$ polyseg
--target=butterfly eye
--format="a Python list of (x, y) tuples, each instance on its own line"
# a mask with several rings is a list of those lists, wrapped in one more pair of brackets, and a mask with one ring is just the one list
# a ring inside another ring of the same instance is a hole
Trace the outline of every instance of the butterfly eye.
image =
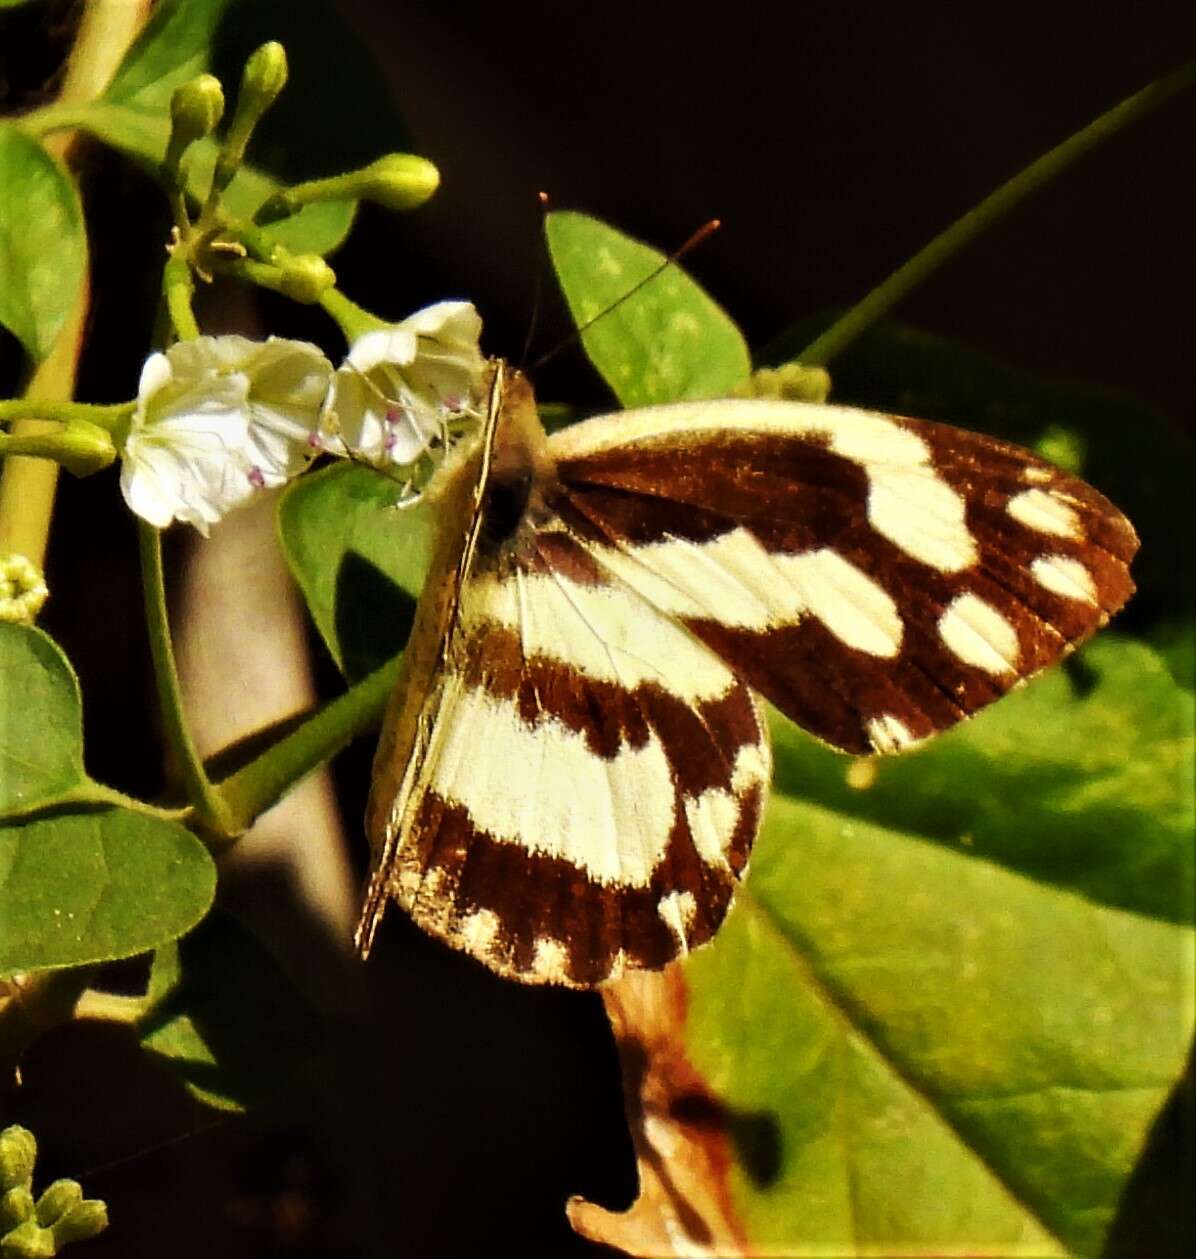
[(533, 476), (530, 469), (521, 468), (505, 474), (496, 474), (487, 489), (482, 510), (482, 531), (486, 539), (494, 544), (502, 543), (516, 531), (524, 515), (530, 498)]

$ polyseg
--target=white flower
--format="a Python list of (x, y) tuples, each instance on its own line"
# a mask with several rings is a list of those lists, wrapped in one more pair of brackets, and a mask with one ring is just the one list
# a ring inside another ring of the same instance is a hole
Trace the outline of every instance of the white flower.
[(239, 336), (199, 337), (150, 356), (142, 370), (136, 407), (122, 452), (121, 488), (130, 509), (159, 528), (177, 520), (192, 524), (206, 535), (209, 526), (262, 488), (281, 484), (306, 466), (319, 444), (314, 436), (331, 375), (331, 366), (320, 351), (310, 343), (273, 338), (259, 343)]
[(355, 340), (345, 361), (336, 372), (328, 401), (325, 427), (336, 433), (336, 445), (375, 463), (412, 464), (444, 430), (446, 417), (468, 409), (482, 377), (484, 363), (478, 344), (482, 323), (472, 303), (443, 301), (423, 309), (394, 326), (365, 333)]

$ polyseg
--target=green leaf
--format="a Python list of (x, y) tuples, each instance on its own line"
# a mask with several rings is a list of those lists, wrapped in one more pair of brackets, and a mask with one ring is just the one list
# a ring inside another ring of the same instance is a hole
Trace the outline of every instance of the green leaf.
[[(859, 765), (815, 743), (782, 718), (773, 721), (777, 789), (853, 820), (899, 827), (908, 834), (1105, 904), (1166, 920), (1189, 923), (1193, 920), (1193, 701), (1152, 649), (1105, 633), (1073, 658), (917, 751), (899, 757), (874, 759)], [(866, 789), (851, 786), (866, 764)]]
[(95, 808), (84, 811), (59, 811), (28, 822), (0, 827), (0, 974), (86, 964), (130, 956), (156, 947), (188, 930), (208, 911), (215, 888), (215, 866), (200, 840), (177, 825), (121, 808)]
[(160, 0), (141, 34), (129, 50), (104, 94), (110, 102), (144, 110), (167, 112), (171, 95), (176, 87), (209, 68), (212, 43), (221, 20), (234, 0)]
[(0, 817), (67, 793), (87, 782), (82, 759), (82, 727), (80, 698), (76, 678), (65, 656), (49, 636), (34, 628), (0, 623), (0, 768)]
[(35, 140), (9, 125), (0, 124), (0, 323), (18, 337), (29, 356), (38, 362), (47, 356), (79, 292), (87, 264), (87, 247), (78, 195), (68, 174)]
[[(1048, 458), (1079, 454), (1078, 472), (1114, 501), (1130, 517), (1143, 543), (1133, 569), (1139, 591), (1116, 623), (1140, 632), (1157, 623), (1193, 614), (1196, 609), (1196, 573), (1188, 551), (1187, 532), (1176, 525), (1176, 505), (1187, 501), (1196, 470), (1192, 441), (1175, 422), (1136, 399), (1081, 383), (1043, 379), (916, 329), (889, 324), (869, 332), (829, 365), (834, 386), (832, 400), (941, 421), (988, 433), (1040, 450)], [(801, 323), (767, 348), (761, 359), (770, 365), (787, 361), (811, 340), (828, 320)]]
[(601, 314), (601, 318), (581, 336), (588, 356), (625, 408), (726, 395), (746, 381), (752, 365), (742, 334), (723, 310), (675, 262), (663, 268), (638, 291), (632, 291), (666, 263), (666, 256), (591, 217), (571, 212), (554, 212), (546, 218), (546, 234), (555, 271), (575, 322), (580, 327)]
[[(637, 977), (610, 997), (633, 1098), (649, 1104), (633, 1113), (647, 1183), (684, 1183), (705, 1208), (696, 1225), (730, 1227), (752, 1253), (1098, 1255), (1151, 1129), (1183, 1070), (1193, 1024), (1191, 928), (1151, 916), (1190, 903), (1191, 719), (1191, 705), (1147, 648), (1103, 639), (1088, 648), (1078, 680), (1058, 670), (915, 755), (874, 764), (875, 780), (842, 757), (803, 755), (804, 736), (778, 730), (779, 780), (737, 904), (713, 944), (685, 960), (681, 998), (662, 1002), (669, 977)], [(603, 1241), (652, 1226), (650, 1201), (619, 1217), (591, 1208), (578, 1220), (588, 1235)], [(1118, 899), (1143, 902), (1143, 913), (1105, 905), (1117, 878), (1150, 887)], [(1174, 829), (1169, 860), (1159, 860), (1159, 828)], [(799, 771), (815, 802), (796, 800)]]
[(151, 1003), (140, 1023), (142, 1046), (182, 1079), (188, 1089), (207, 1104), (226, 1110), (241, 1110), (276, 1096), (287, 1077), (303, 1070), (313, 1061), (322, 1033), (319, 1019), (256, 938), (226, 915), (214, 911), (190, 936), (157, 949), (147, 995)]
[(435, 514), (425, 503), (400, 510), (393, 506), (398, 496), (397, 484), (374, 470), (341, 462), (293, 482), (285, 492), (279, 508), (279, 524), (284, 553), (323, 640), (343, 673), (352, 681), (360, 679), (400, 651), (411, 627), (415, 605), (430, 560)]

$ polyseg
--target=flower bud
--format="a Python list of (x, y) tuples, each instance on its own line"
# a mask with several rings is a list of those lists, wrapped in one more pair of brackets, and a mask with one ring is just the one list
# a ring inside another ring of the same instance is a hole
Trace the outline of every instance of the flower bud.
[[(20, 552), (0, 556), (0, 622), (29, 624), (33, 622), (49, 594), (41, 569)], [(34, 1138), (26, 1129), (13, 1127), (0, 1134), (0, 1191), (14, 1185), (29, 1185), (37, 1149)], [(12, 1133), (20, 1134), (20, 1139), (7, 1140)], [(27, 1139), (27, 1145), (22, 1145), (22, 1139)], [(6, 1142), (10, 1154), (5, 1153)]]
[(276, 264), (279, 269), (278, 291), (297, 302), (308, 304), (316, 303), (326, 291), (336, 284), (336, 274), (323, 258), (314, 254), (291, 256), (279, 250), (276, 256)]
[(44, 1227), (51, 1227), (69, 1210), (82, 1201), (82, 1191), (78, 1182), (70, 1179), (61, 1179), (54, 1182), (44, 1190), (36, 1204), (36, 1217), (39, 1224)]
[(24, 1222), (33, 1218), (35, 1210), (34, 1200), (31, 1191), (26, 1184), (10, 1189), (0, 1196), (0, 1235), (4, 1235)]
[(360, 184), (354, 194), (394, 210), (402, 211), (415, 208), (426, 202), (439, 187), (440, 177), (437, 167), (426, 159), (414, 154), (388, 154), (360, 171)]
[(34, 1220), (27, 1220), (5, 1236), (1, 1242), (3, 1259), (49, 1259), (56, 1254), (57, 1246), (52, 1232), (41, 1228)]
[(825, 401), (830, 391), (831, 383), (830, 377), (826, 370), (819, 366), (810, 366), (797, 362), (789, 362), (777, 368), (761, 368), (754, 372), (749, 382), (736, 393), (746, 397), (820, 403)]
[[(0, 1132), (0, 1192), (16, 1186), (28, 1186), (31, 1180), (37, 1152), (36, 1140), (32, 1132), (18, 1125), (13, 1125)], [(6, 583), (21, 577), (28, 578), (31, 571), (40, 581), (41, 574), (25, 556), (14, 555), (0, 558), (0, 595)], [(20, 570), (19, 575), (8, 571), (15, 562)]]
[(257, 123), (279, 94), (287, 82), (287, 61), (284, 47), (274, 40), (261, 46), (251, 54), (245, 65), (233, 118), (217, 161), (213, 176), (213, 190), (218, 193), (228, 186), (239, 169), (249, 140)]
[(288, 66), (284, 47), (275, 40), (262, 45), (251, 54), (245, 65), (237, 105), (238, 111), (253, 109), (256, 120), (269, 108), (285, 86), (288, 78)]
[(106, 1204), (100, 1199), (85, 1199), (72, 1206), (52, 1227), (53, 1238), (57, 1246), (61, 1247), (69, 1242), (85, 1240), (98, 1234), (108, 1226), (108, 1218)]
[(178, 143), (179, 153), (192, 142), (212, 134), (224, 112), (224, 97), (221, 83), (214, 75), (204, 73), (181, 85), (172, 95), (170, 105), (172, 125), (172, 145)]

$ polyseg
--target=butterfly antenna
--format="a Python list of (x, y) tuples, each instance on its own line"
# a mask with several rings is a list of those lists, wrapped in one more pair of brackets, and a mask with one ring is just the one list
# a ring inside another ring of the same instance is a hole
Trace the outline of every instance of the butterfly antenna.
[(672, 252), (654, 269), (621, 295), (618, 299), (577, 328), (557, 345), (534, 363), (528, 371), (533, 374), (563, 350), (581, 339), (585, 332), (637, 294), (661, 274), (703, 243), (723, 225), (718, 218), (710, 220), (699, 228), (677, 249)]
[[(544, 287), (545, 255), (542, 248), (539, 253), (535, 273), (531, 312), (526, 336), (520, 357), (518, 361), (521, 368), (525, 365), (530, 354), (531, 346), (540, 317)], [(547, 215), (551, 207), (551, 196), (543, 190), (536, 195), (541, 209), (541, 227), (542, 239), (545, 234), (545, 224)]]

